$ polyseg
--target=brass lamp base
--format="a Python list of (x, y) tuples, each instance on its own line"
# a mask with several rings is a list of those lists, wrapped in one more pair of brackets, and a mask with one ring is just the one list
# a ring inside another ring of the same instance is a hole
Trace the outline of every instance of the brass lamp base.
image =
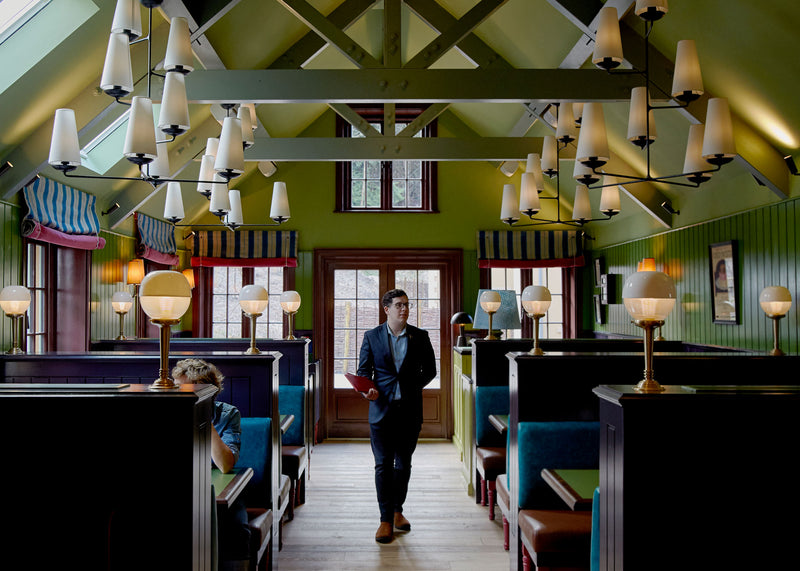
[(634, 391), (645, 393), (651, 393), (662, 392), (666, 389), (662, 385), (653, 379), (644, 379), (634, 386)]
[(244, 354), (249, 355), (254, 355), (261, 354), (261, 351), (256, 347), (254, 346), (250, 346), (244, 353)]
[(15, 346), (5, 352), (5, 354), (10, 355), (26, 354), (25, 353), (25, 351), (20, 348)]
[(644, 348), (645, 364), (644, 379), (633, 387), (636, 392), (647, 393), (658, 393), (666, 390), (654, 378), (652, 363), (653, 353), (654, 329), (663, 326), (664, 320), (651, 320), (635, 320), (634, 324), (644, 330)]
[(151, 322), (159, 327), (160, 331), (160, 361), (159, 378), (154, 381), (149, 387), (150, 390), (171, 390), (181, 386), (173, 380), (169, 375), (168, 360), (169, 362), (169, 346), (171, 331), (171, 326), (180, 322), (180, 320), (158, 319), (151, 319)]
[(539, 338), (538, 334), (539, 330), (539, 320), (546, 314), (537, 314), (527, 314), (532, 318), (534, 322), (534, 345), (532, 349), (527, 354), (534, 355), (544, 355), (545, 353), (542, 349), (539, 344)]

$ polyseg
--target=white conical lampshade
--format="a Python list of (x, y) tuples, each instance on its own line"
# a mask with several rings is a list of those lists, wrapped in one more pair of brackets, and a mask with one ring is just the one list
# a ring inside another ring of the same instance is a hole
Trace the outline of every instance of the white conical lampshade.
[(727, 99), (721, 98), (713, 98), (708, 100), (702, 155), (705, 160), (714, 165), (720, 165), (731, 161), (736, 154), (731, 117)]
[(270, 218), (279, 223), (284, 222), (290, 218), (290, 210), (286, 186), (285, 182), (278, 181), (273, 184), (273, 192), (270, 213)]
[(254, 145), (254, 137), (250, 110), (242, 105), (237, 112), (237, 118), (241, 121), (242, 137), (244, 148), (248, 148)]
[(255, 109), (255, 103), (242, 103), (241, 106), (249, 109), (250, 113), (250, 119), (251, 129), (254, 131), (258, 128), (258, 120)]
[(592, 58), (592, 63), (598, 67), (608, 70), (616, 67), (620, 65), (623, 59), (623, 55), (620, 32), (618, 13), (616, 7), (603, 7), (598, 14), (598, 27), (594, 52)]
[(663, 272), (655, 271), (639, 271), (630, 275), (625, 281), (622, 293), (624, 305), (629, 314), (636, 320), (664, 320), (673, 309), (676, 299), (676, 289), (672, 278)]
[(633, 144), (641, 148), (653, 143), (657, 137), (656, 127), (652, 110), (648, 111), (648, 106), (649, 98), (646, 87), (636, 87), (632, 89), (630, 104), (627, 137)]
[(583, 111), (584, 103), (575, 102), (572, 105), (574, 120), (576, 125), (580, 125), (582, 120), (582, 115)]
[(667, 0), (636, 0), (635, 7), (635, 14), (644, 20), (654, 21), (659, 19), (665, 15), (668, 11)]
[(591, 185), (600, 180), (600, 175), (597, 174), (589, 167), (576, 160), (574, 163), (573, 174), (573, 178), (579, 183), (585, 185)]
[(519, 203), (515, 186), (512, 184), (505, 184), (503, 188), (500, 219), (504, 222), (510, 224), (519, 220)]
[(574, 141), (578, 136), (578, 130), (575, 123), (571, 104), (563, 104), (558, 107), (558, 117), (556, 135), (556, 139), (563, 143), (568, 143)]
[(214, 170), (222, 176), (228, 179), (238, 176), (244, 172), (244, 161), (241, 122), (238, 118), (232, 117), (225, 117), (223, 121), (221, 136), (215, 161)]
[(132, 100), (127, 132), (123, 150), (124, 156), (130, 161), (138, 165), (147, 164), (156, 158), (157, 152), (152, 103), (148, 97), (135, 96)]
[(227, 216), (227, 223), (236, 226), (244, 224), (241, 200), (240, 191), (236, 189), (230, 189), (228, 192), (230, 210)]
[(142, 32), (141, 15), (141, 6), (138, 0), (117, 0), (114, 16), (111, 29), (111, 33), (122, 33), (127, 35), (130, 40), (134, 40), (140, 36)]
[(537, 185), (535, 174), (531, 172), (526, 172), (522, 174), (520, 192), (519, 211), (531, 217), (538, 213), (541, 209), (540, 205), (539, 192)]
[(167, 186), (164, 214), (164, 218), (172, 223), (176, 223), (184, 218), (184, 210), (180, 185), (178, 182), (169, 182)]
[(215, 156), (208, 154), (204, 154), (201, 159), (201, 164), (199, 174), (199, 180), (196, 191), (208, 197), (211, 195), (213, 183), (212, 182), (216, 174), (214, 170), (214, 166)]
[(261, 315), (268, 307), (269, 296), (267, 291), (263, 286), (255, 284), (245, 285), (240, 291), (239, 298), (240, 306), (244, 312), (250, 315)]
[(576, 160), (592, 168), (596, 168), (606, 163), (609, 159), (610, 155), (607, 138), (605, 122), (602, 103), (590, 102), (584, 105), (582, 124), (578, 141)]
[(74, 110), (63, 108), (56, 110), (55, 116), (48, 163), (58, 170), (69, 171), (81, 165), (80, 148)]
[(191, 47), (190, 34), (187, 19), (180, 17), (173, 17), (171, 20), (164, 65), (165, 71), (173, 71), (183, 73), (189, 73), (194, 69), (193, 64), (194, 59)]
[(591, 208), (587, 186), (580, 184), (575, 187), (575, 196), (573, 210), (573, 220), (583, 221), (591, 219)]
[(230, 205), (226, 180), (217, 173), (214, 177), (215, 182), (212, 186), (209, 207), (209, 211), (214, 214), (221, 217), (230, 212)]
[(772, 317), (785, 315), (791, 307), (792, 303), (791, 292), (786, 288), (782, 286), (768, 286), (761, 291), (759, 298), (759, 302), (762, 309), (768, 316)]
[(185, 132), (190, 128), (189, 111), (185, 85), (185, 77), (179, 73), (166, 73), (158, 124), (158, 128), (163, 132), (167, 134), (176, 136)]
[(680, 40), (677, 45), (675, 68), (671, 92), (672, 96), (681, 101), (692, 101), (700, 97), (703, 93), (703, 85), (696, 45), (694, 40)]
[(103, 71), (101, 76), (100, 87), (104, 92), (115, 98), (124, 97), (133, 91), (132, 68), (128, 35), (121, 33), (110, 34)]
[(558, 153), (557, 142), (554, 136), (548, 135), (543, 137), (543, 144), (541, 161), (541, 165), (543, 173), (551, 177), (555, 175), (558, 171)]
[(169, 178), (171, 174), (167, 147), (167, 143), (156, 143), (157, 153), (156, 158), (151, 162), (145, 166), (145, 171), (148, 176), (155, 179)]
[(530, 315), (542, 315), (546, 313), (550, 306), (552, 300), (550, 291), (546, 287), (542, 286), (532, 285), (525, 287), (521, 295), (521, 303), (525, 312)]
[(219, 145), (219, 138), (215, 137), (207, 138), (207, 142), (205, 152), (206, 155), (211, 155), (212, 157), (216, 157)]
[(708, 162), (703, 158), (702, 153), (704, 134), (704, 124), (690, 124), (684, 164), (682, 173), (691, 173), (686, 178), (691, 182), (698, 184), (706, 181), (711, 178), (712, 174), (703, 171), (709, 170), (710, 166)]
[(620, 196), (616, 178), (605, 174), (604, 179), (599, 208), (601, 212), (607, 216), (612, 216), (620, 212)]

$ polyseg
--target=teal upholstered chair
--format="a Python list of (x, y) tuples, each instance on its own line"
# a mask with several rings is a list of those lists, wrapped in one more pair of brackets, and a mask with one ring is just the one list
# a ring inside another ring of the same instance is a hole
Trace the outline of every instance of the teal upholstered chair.
[[(490, 424), (488, 418), (490, 414), (508, 415), (509, 411), (509, 391), (508, 386), (477, 386), (475, 392), (475, 453), (476, 481), (479, 485), (476, 489), (476, 501), (489, 506), (489, 519), (494, 520), (494, 509), (496, 497), (495, 479), (506, 472), (506, 437)], [(480, 498), (477, 491), (480, 490)]]
[(294, 420), (286, 432), (282, 436), (282, 474), (287, 475), (291, 483), (289, 507), (287, 513), (287, 519), (292, 520), (294, 507), (304, 504), (309, 461), (308, 454), (308, 444), (305, 439), (305, 424), (306, 394), (304, 386), (282, 385), (279, 388), (279, 409), (281, 415), (294, 415)]
[(246, 505), (251, 536), (250, 544), (251, 568), (264, 570), (272, 568), (272, 535), (273, 519), (270, 476), (271, 472), (271, 419), (262, 417), (242, 417), (241, 422), (241, 448), (236, 467), (249, 467), (253, 469), (253, 476), (242, 494), (243, 500)]

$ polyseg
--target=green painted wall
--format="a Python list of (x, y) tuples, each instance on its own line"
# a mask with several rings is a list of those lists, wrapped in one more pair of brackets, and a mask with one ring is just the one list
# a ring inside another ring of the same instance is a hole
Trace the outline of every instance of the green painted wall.
[[(0, 201), (0, 238), (2, 242), (0, 249), (2, 253), (0, 257), (0, 289), (8, 285), (19, 285), (23, 283), (22, 264), (22, 241), (19, 234), (20, 220), (20, 210), (19, 206)], [(11, 347), (12, 337), (11, 319), (2, 315), (0, 325), (0, 350), (5, 351)]]
[[(793, 199), (729, 217), (593, 251), (593, 257), (604, 257), (606, 272), (615, 275), (616, 293), (614, 303), (604, 308), (606, 324), (593, 323), (592, 294), (600, 292), (594, 286), (594, 278), (588, 267), (585, 273), (584, 304), (584, 327), (589, 330), (628, 335), (641, 335), (641, 330), (630, 323), (630, 319), (622, 304), (621, 296), (624, 277), (635, 271), (637, 262), (645, 257), (655, 257), (658, 269), (663, 269), (675, 279), (679, 300), (663, 328), (663, 335), (668, 339), (678, 339), (689, 342), (765, 351), (772, 348), (772, 322), (765, 316), (757, 301), (762, 289), (769, 285), (783, 285), (791, 291), (795, 304), (780, 324), (781, 347), (787, 352), (796, 353), (800, 350), (800, 314), (797, 309), (798, 289), (800, 282), (800, 236), (797, 231), (800, 220), (800, 200)], [(735, 240), (738, 251), (736, 285), (738, 292), (739, 323), (735, 325), (714, 324), (712, 319), (709, 244)]]
[[(90, 284), (91, 340), (114, 339), (119, 333), (119, 317), (113, 310), (111, 306), (111, 298), (114, 292), (126, 290), (133, 294), (132, 286), (125, 285), (125, 274), (127, 262), (135, 257), (135, 240), (131, 237), (124, 236), (106, 231), (101, 231), (101, 235), (106, 241), (105, 248), (92, 251), (91, 286)], [(135, 336), (133, 312), (129, 312), (124, 319), (124, 334), (131, 337)]]

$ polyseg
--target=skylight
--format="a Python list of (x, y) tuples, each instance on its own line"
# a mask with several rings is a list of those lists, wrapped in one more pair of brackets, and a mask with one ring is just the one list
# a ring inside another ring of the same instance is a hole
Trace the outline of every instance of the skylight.
[(0, 44), (20, 28), (39, 11), (52, 1), (50, 0), (2, 0), (0, 3)]

